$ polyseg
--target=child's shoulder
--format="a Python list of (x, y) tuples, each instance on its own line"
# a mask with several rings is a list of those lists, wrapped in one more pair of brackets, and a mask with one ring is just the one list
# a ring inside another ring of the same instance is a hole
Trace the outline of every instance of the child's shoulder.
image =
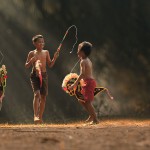
[(86, 60), (84, 59), (83, 58), (80, 62), (81, 65), (85, 65), (86, 64)]
[(35, 53), (35, 50), (30, 50), (29, 53), (31, 55)]
[(87, 59), (83, 59), (81, 62), (81, 65), (86, 65), (89, 64), (87, 65), (92, 64), (91, 60), (89, 58), (85, 58)]
[(91, 60), (88, 58), (85, 59), (80, 60), (82, 61), (80, 62), (85, 63)]
[(42, 50), (43, 53), (47, 53), (49, 51), (47, 50)]

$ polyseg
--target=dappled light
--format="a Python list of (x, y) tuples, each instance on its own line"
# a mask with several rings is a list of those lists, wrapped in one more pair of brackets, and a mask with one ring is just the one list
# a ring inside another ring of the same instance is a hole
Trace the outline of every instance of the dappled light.
[[(4, 56), (2, 64), (6, 65), (8, 73), (7, 87), (2, 109), (0, 113), (0, 122), (7, 123), (32, 123), (33, 109), (32, 107), (33, 95), (29, 79), (30, 75), (31, 69), (25, 69), (24, 65), (29, 51), (34, 49), (31, 38), (37, 34), (42, 34), (45, 39), (45, 49), (49, 49), (51, 59), (52, 58), (60, 43), (68, 27), (72, 25), (76, 25), (78, 29), (78, 42), (75, 46), (73, 53), (69, 54), (75, 41), (75, 29), (70, 30), (62, 45), (58, 60), (52, 69), (48, 68), (49, 84), (49, 94), (47, 98), (46, 108), (43, 119), (47, 122), (66, 122), (72, 120), (80, 120), (85, 119), (87, 115), (82, 107), (78, 103), (75, 97), (71, 97), (64, 92), (61, 87), (64, 77), (69, 74), (78, 60), (77, 53), (78, 44), (83, 41), (90, 41), (93, 45), (93, 51), (90, 57), (93, 63), (94, 70), (94, 75), (97, 82), (97, 86), (107, 87), (115, 99), (111, 101), (105, 92), (98, 94), (95, 99), (94, 106), (99, 118), (106, 116), (116, 116), (122, 117), (126, 116), (135, 117), (149, 117), (150, 111), (150, 97), (149, 92), (150, 88), (149, 84), (150, 80), (150, 54), (149, 41), (150, 23), (149, 19), (150, 15), (149, 7), (150, 1), (136, 1), (132, 0), (120, 1), (105, 1), (101, 0), (91, 1), (86, 1), (46, 0), (27, 1), (25, 0), (3, 0), (0, 5), (0, 42), (1, 40), (0, 49)], [(79, 62), (72, 71), (79, 74)]]

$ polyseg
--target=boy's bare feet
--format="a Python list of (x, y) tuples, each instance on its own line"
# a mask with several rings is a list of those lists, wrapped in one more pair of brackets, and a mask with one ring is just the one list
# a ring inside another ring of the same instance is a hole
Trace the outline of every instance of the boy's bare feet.
[(39, 121), (40, 124), (43, 124), (43, 120), (41, 118)]
[(36, 124), (40, 123), (40, 121), (39, 117), (36, 117), (35, 115), (34, 120), (35, 125)]
[(86, 122), (91, 122), (92, 121), (92, 117), (90, 115), (87, 120), (84, 122), (88, 123)]
[(88, 124), (91, 125), (95, 125), (99, 123), (99, 121), (97, 119), (96, 121), (92, 121)]
[(95, 125), (99, 123), (98, 119), (97, 121), (85, 122), (87, 123), (83, 124), (84, 128), (86, 126), (92, 125)]

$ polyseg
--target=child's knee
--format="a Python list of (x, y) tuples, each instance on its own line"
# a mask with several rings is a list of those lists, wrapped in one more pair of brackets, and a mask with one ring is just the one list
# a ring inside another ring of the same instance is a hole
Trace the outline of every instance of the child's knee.
[(41, 95), (41, 100), (45, 102), (46, 100), (46, 96), (45, 95)]
[(40, 97), (40, 91), (36, 91), (34, 94), (34, 98), (39, 99), (40, 99), (41, 95)]

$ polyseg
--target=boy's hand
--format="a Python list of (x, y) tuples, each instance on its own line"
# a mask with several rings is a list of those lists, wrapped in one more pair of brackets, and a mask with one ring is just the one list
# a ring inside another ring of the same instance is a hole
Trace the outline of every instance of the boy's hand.
[(33, 63), (38, 60), (37, 57), (35, 57), (35, 56), (31, 58), (31, 63)]
[(75, 83), (74, 85), (73, 83), (69, 88), (69, 90), (74, 90), (76, 87)]

